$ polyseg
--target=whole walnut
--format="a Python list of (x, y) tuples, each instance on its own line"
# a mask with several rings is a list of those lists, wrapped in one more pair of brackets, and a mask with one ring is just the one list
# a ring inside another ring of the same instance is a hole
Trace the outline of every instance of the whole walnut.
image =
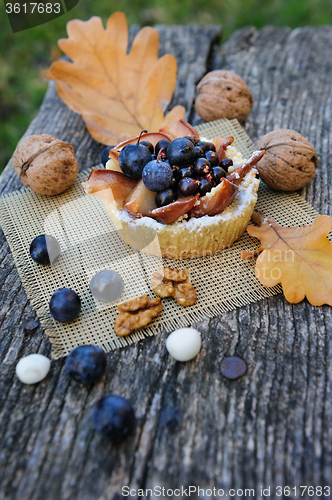
[(264, 157), (260, 160), (256, 166), (262, 180), (264, 182), (273, 189), (285, 191), (294, 191), (302, 188), (314, 178), (318, 164), (318, 157), (313, 147), (307, 139), (297, 132), (289, 129), (280, 129), (269, 132), (258, 141), (257, 148), (266, 151)]
[(236, 118), (243, 123), (250, 111), (253, 104), (253, 98), (249, 89), (243, 79), (231, 71), (223, 70), (215, 70), (205, 75), (197, 86), (197, 90), (195, 103), (195, 107), (197, 112), (203, 120), (210, 121), (222, 118), (232, 119)]
[(75, 149), (68, 143), (60, 140), (53, 136), (45, 134), (28, 136), (20, 141), (13, 155), (13, 165), (15, 170), (19, 177), (22, 184), (31, 188), (38, 194), (52, 196), (63, 192), (74, 183), (78, 173), (78, 165), (75, 156)]

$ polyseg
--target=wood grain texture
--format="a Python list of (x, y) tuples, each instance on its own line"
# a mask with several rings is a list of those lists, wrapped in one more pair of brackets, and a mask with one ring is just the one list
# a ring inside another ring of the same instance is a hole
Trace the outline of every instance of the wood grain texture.
[[(276, 498), (275, 486), (329, 485), (331, 481), (332, 443), (331, 354), (332, 314), (329, 306), (314, 308), (306, 302), (290, 306), (282, 296), (273, 297), (199, 324), (203, 342), (202, 351), (196, 360), (185, 364), (172, 361), (165, 348), (166, 332), (108, 355), (108, 369), (105, 377), (93, 387), (83, 387), (68, 378), (64, 370), (63, 359), (52, 363), (51, 372), (45, 381), (35, 386), (24, 386), (15, 378), (14, 371), (17, 360), (30, 353), (50, 354), (50, 345), (40, 329), (32, 336), (24, 333), (25, 323), (35, 318), (21, 286), (7, 243), (0, 234), (0, 351), (1, 361), (0, 398), (0, 498), (6, 500), (68, 500), (110, 500), (122, 498), (121, 488), (125, 485), (135, 488), (198, 486), (202, 488), (256, 489), (256, 498), (260, 498), (260, 487), (271, 487), (271, 498)], [(175, 52), (179, 66), (179, 78), (173, 104), (184, 104), (193, 123), (200, 122), (192, 107), (195, 83), (208, 69), (232, 69), (246, 81), (254, 97), (254, 105), (246, 123), (246, 130), (254, 141), (267, 132), (277, 128), (291, 128), (303, 134), (315, 147), (320, 160), (316, 179), (301, 193), (319, 212), (331, 215), (331, 164), (332, 40), (332, 27), (289, 29), (267, 27), (258, 31), (253, 28), (240, 29), (222, 47), (221, 53), (214, 49), (219, 30), (215, 27), (168, 27), (160, 26), (162, 51)], [(74, 144), (81, 169), (96, 162), (102, 148), (86, 133), (83, 120), (62, 105), (51, 83), (40, 111), (26, 133), (50, 133)], [(120, 446), (113, 446), (103, 440), (91, 429), (90, 418), (92, 406), (102, 395), (111, 391), (130, 398), (139, 420), (135, 434)], [(249, 373), (244, 379), (234, 382), (223, 379), (218, 371), (220, 362), (226, 355), (237, 355), (247, 360)], [(182, 421), (174, 428), (160, 424), (161, 409), (168, 406), (180, 408)], [(10, 163), (0, 179), (1, 193), (20, 188)]]

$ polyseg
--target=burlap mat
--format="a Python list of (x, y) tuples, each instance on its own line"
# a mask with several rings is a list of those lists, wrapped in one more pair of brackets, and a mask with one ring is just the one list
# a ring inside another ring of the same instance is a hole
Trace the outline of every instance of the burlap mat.
[[(124, 346), (155, 334), (163, 328), (169, 330), (188, 325), (207, 317), (212, 317), (234, 308), (280, 293), (281, 287), (266, 288), (259, 283), (254, 274), (254, 263), (240, 260), (240, 251), (257, 248), (259, 242), (245, 234), (230, 248), (224, 250), (215, 256), (183, 261), (167, 261), (135, 251), (126, 245), (120, 237), (103, 207), (101, 200), (83, 193), (81, 182), (87, 180), (89, 171), (82, 171), (74, 185), (62, 195), (51, 197), (40, 196), (29, 189), (4, 196), (0, 203), (0, 221), (14, 258), (23, 285), (32, 305), (36, 310), (42, 325), (53, 346), (53, 359), (65, 356), (75, 347), (82, 344), (95, 344), (107, 351)], [(190, 268), (191, 280), (197, 290), (198, 300), (194, 306), (186, 307), (179, 306), (172, 298), (163, 299), (164, 310), (149, 327), (137, 331), (129, 336), (120, 338), (115, 335), (113, 325), (118, 303), (143, 294), (154, 295), (149, 284), (153, 273), (161, 265), (180, 268)], [(296, 193), (275, 192), (261, 184), (257, 207), (282, 225), (295, 226), (312, 223), (318, 213)], [(125, 292), (116, 303), (103, 304), (94, 299), (89, 290), (90, 279), (97, 272), (104, 269), (113, 269), (121, 275), (125, 284)], [(82, 311), (77, 319), (67, 324), (57, 322), (50, 316), (48, 303), (53, 293), (61, 287), (73, 288), (79, 295), (82, 302)], [(249, 138), (236, 120), (219, 120), (198, 127), (201, 136), (209, 138), (232, 135), (235, 139), (234, 145), (242, 152), (245, 157), (249, 157), (254, 148)], [(29, 255), (30, 242), (38, 235), (47, 233), (55, 236), (61, 244), (62, 254), (55, 265), (45, 267), (37, 265)]]

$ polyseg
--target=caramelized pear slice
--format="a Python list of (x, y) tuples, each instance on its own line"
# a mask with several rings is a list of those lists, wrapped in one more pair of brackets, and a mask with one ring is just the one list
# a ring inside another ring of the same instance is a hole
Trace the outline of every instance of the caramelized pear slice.
[(116, 208), (120, 210), (123, 208), (123, 200), (131, 194), (137, 184), (137, 180), (128, 178), (122, 173), (104, 169), (93, 169), (90, 174), (87, 182), (82, 184), (85, 193), (91, 195), (96, 195), (104, 200), (109, 201), (109, 203), (114, 203)]
[(156, 193), (151, 191), (146, 188), (144, 184), (142, 178), (137, 184), (135, 188), (131, 193), (124, 203), (124, 207), (132, 216), (138, 217), (149, 216), (156, 207), (155, 201), (155, 197)]
[(114, 171), (122, 172), (121, 167), (120, 169), (118, 158), (119, 160), (119, 152), (115, 150), (114, 151), (114, 148), (109, 151), (109, 159), (106, 164), (106, 169)]
[(173, 138), (180, 138), (186, 136), (194, 136), (199, 139), (199, 135), (196, 129), (190, 125), (187, 121), (181, 119), (167, 126), (161, 128), (159, 132), (165, 133), (169, 135)]
[(162, 220), (166, 224), (170, 224), (178, 220), (182, 216), (188, 213), (190, 209), (194, 206), (200, 194), (194, 195), (196, 196), (183, 197), (163, 207), (160, 207), (153, 210), (150, 215), (155, 218)]
[(233, 183), (234, 184), (239, 185), (243, 179), (265, 154), (265, 150), (260, 150), (262, 151), (255, 151), (247, 162), (246, 162), (240, 167), (236, 169), (232, 172), (231, 173), (226, 175), (226, 177), (228, 181)]
[(227, 206), (231, 204), (236, 195), (238, 191), (238, 187), (227, 180), (228, 179), (223, 178), (220, 184), (214, 188), (213, 188), (211, 192), (204, 196), (199, 199), (200, 203), (192, 208), (189, 213), (192, 216), (197, 217), (201, 217), (207, 215), (212, 216), (221, 213)]
[(221, 160), (225, 158), (225, 154), (227, 147), (233, 144), (234, 140), (234, 138), (230, 136), (230, 137), (225, 138), (221, 137), (216, 138), (212, 141), (216, 148), (216, 151), (218, 155), (220, 164)]

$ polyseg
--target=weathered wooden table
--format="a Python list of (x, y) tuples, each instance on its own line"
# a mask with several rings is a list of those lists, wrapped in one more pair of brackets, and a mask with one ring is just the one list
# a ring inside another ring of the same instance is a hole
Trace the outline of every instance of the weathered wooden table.
[[(160, 487), (176, 490), (173, 497), (187, 498), (188, 486), (223, 489), (225, 497), (241, 498), (250, 494), (244, 490), (255, 489), (255, 498), (262, 498), (261, 487), (270, 489), (270, 498), (287, 498), (278, 487), (290, 486), (292, 498), (318, 498), (320, 490), (305, 490), (299, 486), (330, 486), (332, 481), (332, 369), (331, 360), (332, 308), (326, 307), (313, 308), (305, 301), (297, 305), (289, 305), (281, 295), (239, 309), (198, 325), (203, 337), (203, 348), (197, 361), (185, 364), (174, 363), (167, 354), (164, 342), (167, 332), (108, 355), (108, 373), (99, 384), (86, 388), (69, 379), (64, 370), (64, 360), (54, 361), (48, 378), (36, 386), (23, 386), (15, 376), (15, 365), (22, 356), (37, 352), (50, 356), (50, 344), (40, 327), (33, 336), (24, 333), (25, 324), (36, 317), (26, 297), (5, 238), (0, 234), (0, 349), (1, 363), (0, 398), (0, 500), (76, 500), (108, 500), (122, 498), (122, 486), (129, 486), (134, 489)], [(314, 145), (320, 160), (316, 178), (302, 194), (320, 213), (332, 215), (331, 191), (332, 27), (291, 29), (267, 27), (261, 30), (245, 28), (236, 32), (219, 50), (219, 26), (160, 27), (161, 52), (175, 53), (179, 68), (174, 103), (186, 105), (190, 122), (198, 123), (193, 107), (195, 84), (207, 71), (219, 68), (231, 69), (245, 79), (254, 96), (254, 105), (246, 124), (246, 131), (254, 141), (268, 131), (279, 128), (292, 128), (303, 134)], [(26, 134), (49, 133), (68, 141), (75, 147), (81, 169), (95, 164), (102, 149), (88, 134), (81, 118), (63, 105), (51, 83), (40, 110)], [(91, 407), (102, 395), (111, 392), (119, 393), (131, 400), (138, 416), (136, 434), (118, 447), (102, 440), (93, 430), (90, 423)], [(237, 382), (225, 381), (219, 373), (219, 362), (224, 356), (234, 354), (244, 357), (249, 364), (248, 376)], [(22, 188), (10, 162), (0, 178), (0, 192), (5, 193)], [(166, 406), (177, 406), (182, 414), (182, 421), (174, 428), (160, 423), (160, 410)], [(327, 487), (320, 498), (329, 498)], [(191, 490), (191, 498), (198, 498), (198, 493)], [(199, 497), (210, 498), (208, 490)], [(159, 498), (157, 489), (151, 498)]]

